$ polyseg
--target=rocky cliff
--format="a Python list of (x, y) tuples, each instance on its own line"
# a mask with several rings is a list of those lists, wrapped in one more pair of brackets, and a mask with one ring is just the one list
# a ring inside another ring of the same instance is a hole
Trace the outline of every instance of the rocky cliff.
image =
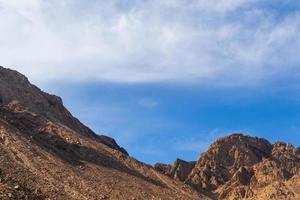
[[(233, 134), (227, 137), (221, 138), (212, 144), (208, 150), (202, 154), (197, 162), (190, 172), (178, 169), (180, 174), (184, 174), (185, 179), (178, 179), (195, 188), (200, 192), (207, 194), (212, 198), (217, 199), (299, 199), (299, 183), (295, 184), (295, 187), (290, 187), (299, 180), (300, 158), (299, 149), (287, 144), (280, 142), (272, 144), (266, 140), (261, 138), (245, 136), (241, 134)], [(166, 167), (162, 164), (158, 164), (154, 166), (157, 170), (174, 178), (170, 172), (173, 166)]]
[(175, 181), (168, 177), (156, 172), (152, 167), (130, 157), (127, 152), (116, 143), (114, 139), (104, 136), (99, 136), (74, 117), (64, 106), (61, 98), (44, 92), (30, 83), (24, 75), (12, 70), (0, 67), (0, 199), (31, 199), (72, 200), (129, 199), (202, 199), (206, 197), (185, 184)]
[(185, 181), (192, 170), (195, 166), (196, 162), (194, 161), (188, 162), (177, 158), (173, 165), (167, 165), (162, 163), (158, 163), (154, 165), (154, 168), (158, 171), (177, 180), (181, 181)]

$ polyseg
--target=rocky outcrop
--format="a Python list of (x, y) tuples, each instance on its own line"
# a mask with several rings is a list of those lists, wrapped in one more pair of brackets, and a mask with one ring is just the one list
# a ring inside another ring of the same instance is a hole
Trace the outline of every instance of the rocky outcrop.
[(190, 162), (179, 159), (176, 159), (176, 160), (173, 165), (169, 165), (160, 163), (155, 164), (154, 167), (156, 170), (177, 180), (184, 182), (192, 170), (195, 166), (196, 162), (194, 161), (190, 161)]
[(187, 175), (186, 173), (179, 178), (172, 173), (172, 169), (176, 169), (177, 174), (182, 174), (180, 168), (176, 168), (180, 162), (176, 163), (172, 166), (161, 166), (161, 172), (166, 174), (173, 178), (184, 182), (192, 186), (201, 192), (208, 194), (214, 198), (222, 199), (296, 199), (298, 189), (300, 189), (298, 184), (297, 190), (290, 188), (290, 182), (299, 176), (300, 160), (299, 149), (291, 145), (280, 142), (273, 144), (264, 139), (255, 137), (245, 136), (241, 134), (233, 134), (219, 139), (211, 145), (209, 149), (201, 155), (197, 162)]
[(185, 181), (188, 176), (192, 170), (195, 166), (196, 162), (194, 161), (189, 162), (179, 159), (177, 159), (174, 163), (170, 172), (170, 176), (174, 178), (175, 179), (182, 181)]
[(233, 134), (233, 135), (219, 139), (214, 143), (210, 147), (208, 151), (202, 154), (195, 167), (192, 171), (188, 178), (186, 182), (192, 185), (199, 190), (211, 191), (216, 189), (220, 186), (224, 184), (231, 179), (238, 170), (242, 167), (250, 167), (257, 163), (261, 162), (262, 160), (270, 157), (272, 150), (272, 145), (267, 141), (263, 139), (252, 137), (244, 136), (240, 134)]
[(172, 170), (172, 165), (165, 164), (161, 163), (157, 163), (154, 165), (154, 169), (163, 174), (170, 176), (171, 168)]
[(279, 163), (281, 168), (285, 169), (288, 173), (293, 174), (298, 174), (300, 169), (300, 150), (299, 148), (295, 148), (294, 146), (290, 144), (286, 144), (282, 142), (278, 142), (274, 144), (273, 143), (272, 154), (272, 158), (278, 162)]

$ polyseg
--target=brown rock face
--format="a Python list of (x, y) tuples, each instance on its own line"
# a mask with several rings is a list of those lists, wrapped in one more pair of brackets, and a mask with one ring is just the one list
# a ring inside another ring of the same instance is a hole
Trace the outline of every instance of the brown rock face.
[(293, 145), (287, 144), (280, 142), (278, 142), (274, 144), (272, 150), (272, 156), (274, 160), (278, 161), (281, 168), (285, 169), (288, 173), (293, 174), (297, 174), (299, 173), (300, 165), (300, 152), (299, 148), (295, 148)]
[(252, 166), (257, 163), (271, 156), (272, 146), (269, 142), (263, 139), (248, 137), (244, 136), (240, 134), (234, 134), (228, 137), (222, 138), (211, 145), (209, 150), (201, 155), (201, 156), (195, 167), (189, 176), (187, 182), (200, 190), (216, 190), (219, 186), (224, 184), (231, 179), (232, 176), (242, 167), (247, 167)]
[(154, 167), (156, 170), (177, 180), (184, 182), (192, 170), (195, 166), (196, 162), (194, 161), (188, 162), (177, 158), (173, 165), (168, 165), (160, 163), (155, 164)]
[(192, 170), (195, 166), (196, 162), (194, 161), (188, 162), (183, 160), (177, 159), (174, 163), (170, 172), (170, 176), (174, 178), (175, 179), (182, 181), (185, 181), (188, 176)]
[[(221, 199), (297, 199), (300, 189), (299, 184), (292, 189), (289, 185), (299, 178), (293, 178), (299, 176), (300, 161), (299, 158), (299, 148), (296, 148), (291, 145), (279, 142), (272, 145), (267, 140), (255, 137), (251, 137), (240, 134), (234, 134), (227, 137), (221, 138), (211, 145), (208, 151), (203, 153), (189, 174), (182, 179), (178, 179), (194, 187), (199, 191), (209, 194), (212, 198)], [(170, 173), (173, 168), (168, 167), (165, 173), (174, 178)]]
[(161, 163), (157, 163), (154, 165), (154, 169), (163, 174), (170, 176), (171, 168), (172, 170), (172, 165), (165, 164)]

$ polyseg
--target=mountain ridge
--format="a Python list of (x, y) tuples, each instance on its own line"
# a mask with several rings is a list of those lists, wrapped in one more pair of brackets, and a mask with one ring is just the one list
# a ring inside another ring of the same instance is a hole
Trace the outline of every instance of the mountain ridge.
[(0, 67), (0, 199), (51, 199), (63, 200), (84, 199), (88, 200), (99, 199), (122, 199), (126, 200), (149, 199), (192, 199), (224, 199), (228, 200), (249, 199), (300, 199), (300, 149), (289, 144), (278, 142), (273, 144), (262, 138), (246, 136), (241, 134), (234, 134), (220, 138), (210, 145), (209, 149), (201, 154), (198, 160), (189, 162), (179, 159), (175, 160), (174, 165), (166, 165), (161, 163), (151, 166), (135, 159), (129, 155), (125, 149), (119, 146), (113, 138), (96, 134), (71, 114), (64, 106), (61, 98), (42, 91), (37, 87), (31, 84), (27, 78), (16, 71)]
[(115, 140), (106, 136), (98, 136), (75, 118), (71, 114), (63, 105), (60, 98), (43, 92), (38, 88), (30, 83), (25, 76), (15, 71), (1, 67), (0, 72), (0, 97), (1, 101), (0, 110), (0, 170), (1, 174), (0, 189), (0, 199), (85, 199), (89, 200), (96, 199), (188, 199), (201, 199), (202, 195), (182, 183), (174, 182), (166, 177), (157, 174), (150, 165), (145, 164), (129, 156), (127, 152), (118, 145)]
[[(273, 144), (262, 138), (246, 136), (242, 134), (231, 134), (231, 135), (217, 139), (209, 148), (206, 152), (203, 152), (193, 168), (188, 170), (185, 168), (177, 168), (179, 174), (186, 178), (182, 180), (178, 179), (170, 173), (171, 169), (176, 168), (176, 160), (173, 166), (171, 165), (158, 164), (154, 165), (155, 169), (173, 178), (181, 181), (195, 188), (199, 191), (207, 194), (213, 198), (220, 199), (270, 199), (271, 197), (277, 199), (299, 199), (300, 197), (298, 193), (287, 188), (288, 182), (299, 176), (300, 168), (300, 149), (288, 144), (281, 142), (276, 142)], [(270, 187), (269, 191), (259, 192), (267, 187)], [(280, 189), (285, 188), (280, 194), (275, 193)], [(272, 185), (277, 183), (280, 185)]]

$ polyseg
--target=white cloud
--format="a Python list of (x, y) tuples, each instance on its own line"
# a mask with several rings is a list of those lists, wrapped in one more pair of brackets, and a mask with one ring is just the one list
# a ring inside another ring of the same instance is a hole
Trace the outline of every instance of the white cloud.
[(171, 147), (173, 149), (178, 151), (199, 153), (204, 152), (208, 150), (211, 144), (212, 144), (218, 139), (222, 137), (225, 137), (234, 133), (240, 133), (252, 136), (251, 131), (245, 129), (241, 130), (229, 130), (215, 128), (215, 129), (211, 130), (206, 133), (197, 133), (190, 137), (184, 137), (180, 136), (172, 138)]
[(213, 143), (216, 139), (222, 136), (227, 132), (225, 131), (220, 131), (220, 130), (216, 128), (216, 129), (210, 131), (206, 133), (199, 134), (199, 133), (194, 136), (190, 137), (186, 137), (182, 138), (182, 136), (179, 136), (179, 138), (174, 138), (172, 142), (172, 148), (178, 151), (192, 152), (196, 152), (197, 153), (206, 151), (209, 147), (209, 145)]
[(146, 98), (141, 98), (143, 99), (139, 99), (138, 102), (139, 105), (146, 108), (153, 108), (157, 106), (158, 106), (159, 103), (155, 100), (154, 99)]
[[(300, 49), (300, 14), (292, 10), (279, 9), (280, 0), (275, 2), (271, 9), (268, 5), (268, 1), (262, 0), (166, 0), (102, 1), (90, 0), (86, 1), (54, 0), (49, 1), (35, 0), (29, 0), (25, 2), (20, 0), (0, 0), (0, 57), (2, 65), (14, 68), (26, 74), (34, 81), (52, 81), (58, 79), (73, 81), (91, 81), (134, 82), (142, 83), (146, 82), (179, 81), (208, 82), (216, 84), (235, 84), (239, 85), (262, 82), (270, 77), (275, 78), (288, 73), (297, 71), (300, 60), (298, 53)], [(298, 6), (297, 1), (289, 1), (290, 5)]]

